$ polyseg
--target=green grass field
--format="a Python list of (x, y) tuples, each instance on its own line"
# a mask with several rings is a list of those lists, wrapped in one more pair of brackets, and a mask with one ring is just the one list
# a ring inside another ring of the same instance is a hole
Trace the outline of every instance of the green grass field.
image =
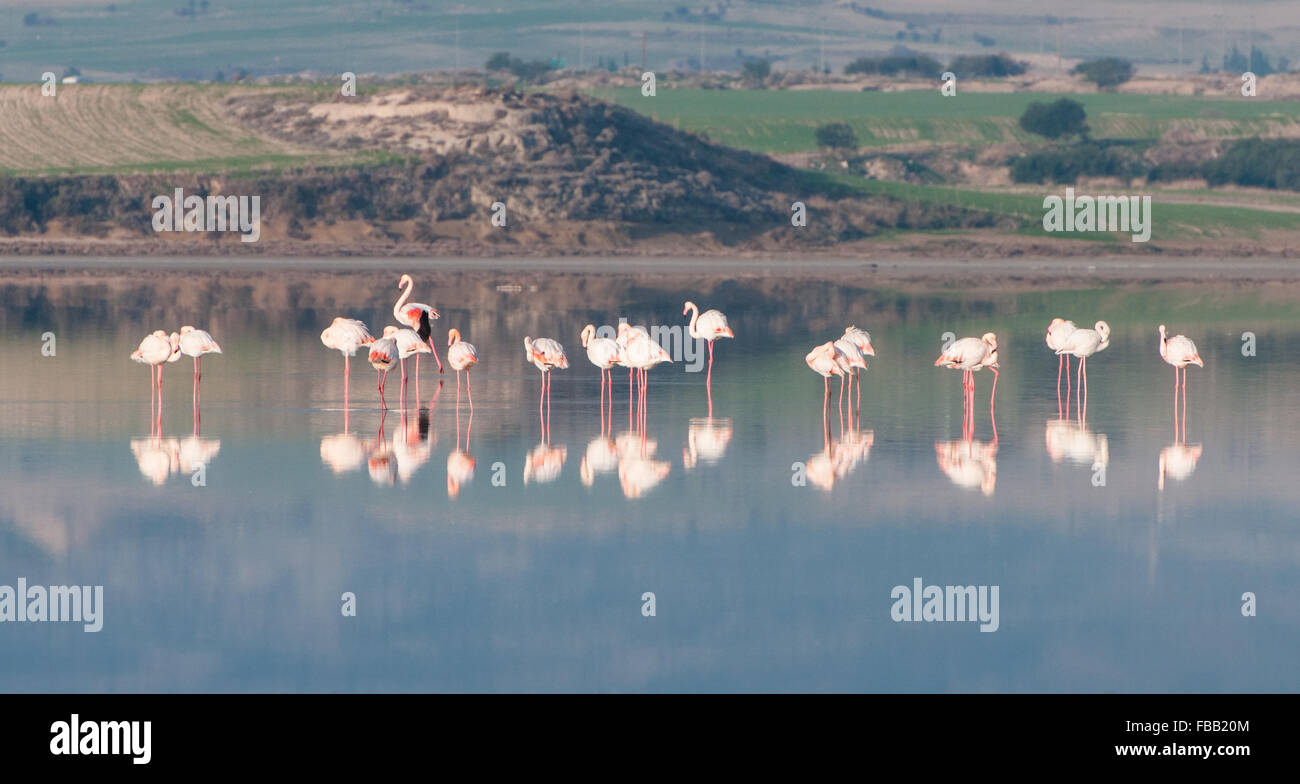
[(815, 128), (830, 122), (845, 122), (853, 127), (862, 146), (873, 147), (906, 143), (976, 146), (1007, 141), (1042, 141), (1018, 128), (1018, 118), (1031, 102), (1048, 102), (1067, 96), (1084, 104), (1093, 135), (1100, 138), (1156, 139), (1171, 129), (1186, 129), (1213, 138), (1262, 135), (1300, 122), (1300, 102), (1117, 94), (1063, 96), (1043, 93), (962, 93), (947, 99), (936, 90), (886, 93), (880, 92), (673, 89), (661, 84), (655, 97), (644, 97), (636, 87), (593, 90), (596, 96), (636, 110), (680, 129), (705, 134), (718, 143), (769, 154), (816, 151)]

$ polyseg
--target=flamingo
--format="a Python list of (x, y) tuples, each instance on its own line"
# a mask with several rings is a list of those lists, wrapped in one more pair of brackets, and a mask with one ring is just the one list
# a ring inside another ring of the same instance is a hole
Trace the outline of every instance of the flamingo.
[[(555, 369), (566, 369), (570, 366), (563, 347), (559, 342), (549, 338), (539, 338), (535, 340), (528, 336), (524, 337), (524, 345), (527, 360), (540, 370), (542, 374), (541, 398), (539, 400), (539, 415), (542, 415), (543, 404), (549, 409), (550, 373)], [(544, 431), (546, 417), (543, 416)]]
[(387, 372), (399, 361), (399, 350), (395, 338), (385, 336), (375, 340), (371, 345), (368, 355), (368, 359), (371, 365), (377, 372), (377, 386), (381, 399), (381, 409), (387, 409), (384, 393)]
[(162, 384), (161, 365), (166, 362), (176, 362), (181, 355), (178, 333), (169, 334), (162, 330), (156, 330), (142, 340), (138, 347), (130, 356), (132, 360), (150, 366), (151, 380), (151, 409), (154, 407), (155, 393), (158, 407), (156, 417), (161, 420), (162, 394)]
[(673, 363), (670, 355), (659, 343), (642, 332), (632, 334), (623, 353), (624, 362), (634, 369), (638, 371), (639, 387), (638, 409), (640, 413), (641, 429), (643, 435), (646, 412), (648, 377), (648, 370), (664, 362)]
[(605, 391), (607, 384), (610, 392), (611, 420), (612, 426), (612, 367), (623, 364), (623, 353), (617, 341), (613, 339), (595, 336), (596, 330), (593, 324), (586, 324), (581, 333), (582, 344), (586, 351), (589, 361), (601, 370), (601, 414), (603, 423), (605, 416)]
[(1068, 401), (1070, 393), (1070, 379), (1069, 354), (1061, 354), (1060, 350), (1065, 346), (1069, 337), (1077, 328), (1074, 322), (1057, 317), (1050, 322), (1045, 338), (1046, 345), (1058, 356), (1058, 376), (1057, 381), (1058, 403), (1058, 416), (1061, 412), (1060, 393), (1059, 388), (1062, 368), (1064, 368), (1067, 385), (1066, 401)]
[(631, 423), (631, 411), (633, 388), (634, 369), (626, 363), (625, 354), (630, 341), (639, 336), (649, 337), (649, 332), (642, 326), (632, 327), (624, 319), (618, 324), (616, 342), (620, 348), (621, 364), (627, 365), (629, 370), (629, 427)]
[(1075, 388), (1076, 398), (1076, 408), (1081, 419), (1084, 415), (1080, 400), (1086, 398), (1086, 361), (1088, 357), (1107, 348), (1109, 344), (1110, 329), (1106, 321), (1097, 321), (1092, 329), (1077, 329), (1070, 333), (1061, 348), (1057, 349), (1057, 355), (1070, 354), (1079, 359)]
[(1158, 329), (1160, 338), (1159, 352), (1162, 359), (1175, 368), (1175, 380), (1174, 395), (1176, 435), (1178, 426), (1179, 376), (1181, 371), (1182, 379), (1183, 436), (1185, 440), (1186, 400), (1186, 369), (1191, 363), (1204, 368), (1204, 363), (1198, 352), (1195, 343), (1183, 334), (1168, 337), (1165, 325), (1161, 324)]
[(706, 386), (711, 384), (711, 373), (713, 362), (714, 340), (721, 338), (735, 338), (734, 334), (727, 321), (727, 317), (721, 311), (714, 309), (708, 310), (701, 314), (697, 305), (693, 302), (688, 301), (684, 303), (683, 315), (692, 314), (687, 330), (692, 338), (705, 340), (708, 344), (709, 357), (708, 370), (706, 377)]
[(461, 371), (465, 371), (466, 382), (471, 413), (473, 409), (472, 390), (468, 372), (478, 361), (476, 348), (471, 344), (462, 340), (459, 330), (453, 328), (448, 331), (448, 362), (457, 372), (458, 407), (459, 403), (460, 377)]
[[(431, 353), (429, 345), (412, 329), (389, 325), (384, 328), (383, 337), (393, 339), (397, 346), (402, 378), (403, 392), (407, 382), (407, 375), (405, 367), (405, 359), (415, 355), (418, 362), (418, 355), (422, 353)], [(417, 372), (417, 392), (418, 390), (418, 370)]]
[(968, 337), (957, 340), (948, 346), (935, 361), (934, 366), (963, 370), (963, 388), (968, 392), (973, 392), (974, 388), (973, 372), (987, 366), (994, 371), (995, 379), (990, 399), (991, 410), (994, 403), (998, 371), (997, 348), (997, 339), (995, 333), (989, 332), (978, 338)]
[(350, 375), (350, 359), (361, 346), (373, 344), (375, 340), (364, 323), (360, 320), (337, 317), (321, 334), (321, 341), (328, 348), (340, 351), (345, 359), (345, 401), (344, 406), (346, 410)]
[(860, 397), (861, 393), (860, 380), (861, 370), (866, 370), (865, 357), (869, 356), (874, 357), (876, 354), (868, 332), (850, 324), (845, 331), (841, 339), (849, 342), (857, 348), (864, 358), (864, 366), (854, 374), (858, 377), (858, 403), (860, 408)]
[(824, 427), (828, 428), (827, 421), (827, 408), (829, 400), (829, 376), (834, 375), (840, 376), (843, 385), (843, 375), (846, 371), (846, 363), (842, 363), (839, 351), (836, 347), (834, 342), (827, 342), (816, 347), (806, 355), (805, 361), (811, 370), (824, 378), (824, 391), (825, 389), (823, 411)]
[[(442, 364), (431, 336), (431, 321), (440, 318), (437, 310), (427, 304), (407, 302), (413, 289), (413, 280), (409, 274), (403, 274), (399, 281), (399, 289), (405, 289), (394, 306), (393, 313), (398, 322), (416, 331), (420, 338), (427, 342), (438, 364), (439, 373), (444, 372)], [(416, 362), (417, 384), (419, 372), (419, 359), (417, 355)]]
[[(846, 372), (842, 378), (842, 386), (846, 381), (849, 386), (851, 395), (852, 385), (855, 374), (868, 367), (864, 356), (857, 344), (845, 338), (841, 338), (833, 342), (840, 357), (839, 361), (842, 367), (845, 366)], [(852, 400), (850, 396), (850, 406), (852, 406)], [(860, 384), (859, 386), (859, 400), (860, 398)]]
[(194, 393), (195, 405), (199, 402), (201, 378), (201, 356), (211, 353), (222, 354), (221, 348), (208, 332), (187, 325), (181, 327), (179, 334), (179, 346), (182, 353), (193, 358), (194, 362)]

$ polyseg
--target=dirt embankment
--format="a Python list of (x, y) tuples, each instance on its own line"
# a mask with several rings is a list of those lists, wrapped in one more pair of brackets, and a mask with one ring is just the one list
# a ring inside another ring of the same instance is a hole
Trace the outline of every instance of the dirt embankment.
[[(274, 92), (230, 97), (226, 110), (237, 123), (261, 136), (317, 149), (382, 151), (392, 162), (368, 167), (296, 170), (264, 175), (138, 175), (11, 178), (0, 183), (0, 252), (177, 253), (200, 247), (208, 253), (411, 254), (447, 253), (500, 254), (814, 249), (874, 236), (890, 229), (990, 226), (995, 217), (977, 211), (856, 196), (766, 157), (715, 145), (620, 107), (577, 94), (559, 95), (470, 87), (422, 87), (387, 90), (357, 98)], [(189, 195), (260, 195), (262, 231), (258, 243), (240, 243), (237, 235), (212, 232), (153, 232), (151, 199), (180, 187)], [(806, 227), (791, 226), (792, 203), (804, 202), (810, 214)]]

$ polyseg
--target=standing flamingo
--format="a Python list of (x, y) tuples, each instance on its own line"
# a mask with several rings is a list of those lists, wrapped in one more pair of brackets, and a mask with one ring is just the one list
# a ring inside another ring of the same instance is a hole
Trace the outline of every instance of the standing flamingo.
[[(416, 331), (420, 338), (427, 342), (438, 364), (439, 373), (443, 373), (443, 367), (431, 335), (431, 321), (440, 318), (437, 310), (427, 304), (407, 302), (413, 289), (413, 280), (409, 274), (403, 274), (399, 281), (399, 289), (405, 289), (393, 307), (393, 314), (398, 322)], [(416, 360), (417, 385), (419, 372), (419, 356)]]
[(647, 407), (648, 370), (664, 362), (672, 362), (670, 355), (658, 342), (642, 332), (631, 335), (622, 357), (630, 367), (638, 371), (639, 394), (637, 407), (639, 413), (640, 429), (644, 439)]
[(459, 411), (460, 375), (461, 371), (465, 371), (466, 383), (471, 414), (473, 410), (472, 389), (468, 372), (478, 361), (476, 348), (471, 344), (462, 340), (461, 333), (457, 329), (453, 328), (448, 331), (448, 362), (457, 372), (458, 391), (457, 406)]
[(1107, 348), (1109, 344), (1110, 329), (1106, 321), (1097, 321), (1093, 329), (1077, 329), (1070, 333), (1062, 347), (1057, 350), (1057, 355), (1070, 354), (1079, 359), (1075, 386), (1076, 402), (1076, 410), (1081, 420), (1085, 416), (1087, 391), (1086, 386), (1086, 361), (1088, 357)]
[(221, 348), (208, 332), (196, 329), (192, 326), (187, 325), (181, 327), (179, 334), (179, 346), (182, 353), (193, 358), (194, 362), (194, 396), (197, 404), (200, 392), (201, 378), (201, 356), (211, 353), (222, 354)]
[(721, 311), (714, 309), (708, 310), (701, 314), (697, 305), (693, 302), (687, 300), (684, 304), (682, 315), (692, 314), (687, 330), (692, 338), (705, 340), (708, 344), (709, 360), (706, 378), (706, 386), (711, 384), (711, 373), (713, 362), (714, 340), (721, 338), (734, 338), (734, 333), (728, 324), (726, 316)]
[(986, 367), (993, 370), (995, 379), (990, 397), (990, 411), (992, 417), (995, 407), (995, 397), (998, 374), (997, 349), (997, 340), (994, 333), (988, 332), (979, 338), (968, 337), (957, 340), (948, 346), (935, 361), (933, 365), (963, 370), (963, 384), (965, 413), (963, 427), (964, 432), (973, 437), (974, 415), (973, 404), (975, 387), (973, 372)]
[[(162, 402), (162, 384), (161, 365), (166, 362), (176, 362), (180, 356), (179, 336), (174, 332), (169, 336), (164, 330), (156, 330), (142, 340), (138, 347), (130, 356), (132, 360), (150, 366), (151, 382), (151, 422), (151, 430), (157, 420), (160, 426)], [(154, 410), (155, 396), (157, 401), (156, 415)]]
[[(399, 360), (399, 350), (396, 340), (391, 337), (381, 337), (373, 342), (370, 346), (368, 357), (370, 364), (377, 372), (377, 386), (381, 400), (381, 409), (386, 410), (387, 406), (384, 394), (385, 390), (387, 373)], [(382, 432), (382, 419), (381, 421), (381, 434)]]
[(840, 358), (840, 353), (833, 342), (827, 342), (818, 346), (806, 355), (805, 361), (811, 370), (823, 377), (825, 391), (823, 405), (824, 430), (829, 434), (829, 427), (827, 419), (827, 412), (830, 393), (829, 388), (829, 376), (834, 375), (841, 376), (841, 384), (843, 384), (843, 375), (846, 371), (845, 367)]
[[(859, 348), (857, 344), (845, 338), (833, 341), (839, 355), (841, 367), (846, 369), (846, 373), (842, 378), (842, 392), (844, 383), (848, 383), (850, 395), (850, 420), (853, 412), (852, 387), (855, 374), (867, 368), (865, 357)], [(859, 385), (859, 400), (860, 398), (860, 383)]]
[(864, 362), (862, 368), (856, 371), (858, 391), (858, 404), (860, 408), (861, 384), (860, 373), (866, 369), (865, 357), (869, 356), (874, 357), (876, 354), (868, 332), (850, 324), (845, 331), (841, 339), (847, 341), (855, 346), (863, 356)]
[(347, 410), (350, 375), (350, 359), (361, 346), (373, 344), (375, 340), (364, 323), (360, 320), (336, 317), (330, 326), (321, 333), (321, 341), (328, 348), (340, 351), (345, 359), (345, 393), (344, 408)]
[(1058, 356), (1058, 375), (1057, 382), (1058, 404), (1058, 416), (1062, 415), (1061, 397), (1059, 389), (1062, 369), (1064, 369), (1067, 385), (1066, 401), (1070, 395), (1070, 382), (1069, 353), (1061, 354), (1060, 349), (1064, 348), (1069, 337), (1077, 328), (1074, 322), (1057, 317), (1053, 319), (1049, 325), (1045, 338), (1046, 345)]
[(1182, 373), (1182, 405), (1183, 439), (1186, 437), (1186, 369), (1191, 363), (1204, 368), (1204, 363), (1198, 352), (1195, 343), (1184, 335), (1167, 336), (1165, 324), (1161, 324), (1158, 329), (1160, 338), (1159, 352), (1162, 359), (1175, 368), (1175, 385), (1174, 390), (1176, 441), (1177, 442), (1179, 390), (1179, 374)]
[(544, 407), (549, 415), (550, 387), (550, 373), (555, 369), (567, 369), (569, 364), (562, 345), (557, 341), (547, 338), (539, 338), (535, 340), (525, 335), (524, 342), (526, 359), (541, 371), (542, 375), (541, 397), (539, 401), (539, 414), (543, 419), (544, 442), (546, 436), (548, 416), (542, 413)]
[[(418, 355), (422, 353), (432, 353), (429, 345), (421, 339), (415, 330), (389, 325), (383, 330), (383, 337), (393, 339), (397, 345), (401, 371), (402, 391), (404, 396), (408, 377), (405, 366), (405, 359), (416, 355), (418, 363)], [(418, 370), (417, 372), (417, 393), (418, 391)]]
[(605, 419), (605, 388), (609, 387), (610, 412), (611, 426), (612, 424), (612, 367), (622, 364), (623, 353), (617, 341), (609, 338), (597, 337), (594, 325), (588, 323), (581, 332), (582, 345), (586, 350), (589, 361), (601, 370), (601, 407), (602, 425)]

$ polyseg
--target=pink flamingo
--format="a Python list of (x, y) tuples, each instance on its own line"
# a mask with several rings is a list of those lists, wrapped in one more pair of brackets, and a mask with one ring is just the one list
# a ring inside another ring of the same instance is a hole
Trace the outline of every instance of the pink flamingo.
[(375, 340), (364, 323), (360, 320), (337, 317), (321, 334), (321, 341), (328, 348), (340, 351), (345, 359), (345, 392), (344, 409), (348, 409), (348, 399), (350, 375), (350, 359), (361, 346), (373, 344)]
[(601, 405), (602, 429), (605, 422), (605, 388), (609, 387), (609, 421), (612, 429), (612, 368), (622, 364), (623, 351), (615, 339), (596, 337), (596, 327), (592, 324), (586, 324), (581, 333), (582, 344), (586, 351), (589, 361), (601, 370)]
[(1106, 321), (1097, 321), (1093, 329), (1076, 329), (1066, 338), (1063, 346), (1057, 350), (1057, 354), (1070, 354), (1079, 359), (1075, 386), (1076, 402), (1076, 410), (1081, 421), (1086, 414), (1087, 381), (1086, 361), (1088, 357), (1107, 348), (1109, 344), (1110, 329)]
[[(421, 303), (407, 303), (413, 288), (413, 280), (409, 274), (403, 274), (399, 281), (399, 289), (405, 289), (393, 308), (393, 316), (402, 324), (416, 331), (420, 338), (427, 342), (438, 364), (439, 373), (443, 373), (443, 367), (431, 335), (431, 321), (439, 318), (439, 312), (429, 305)], [(417, 384), (419, 371), (419, 356), (416, 360)]]
[(471, 344), (462, 340), (461, 333), (457, 329), (453, 328), (448, 331), (448, 362), (457, 373), (457, 407), (459, 411), (460, 375), (464, 370), (471, 414), (473, 410), (472, 393), (472, 387), (470, 383), (469, 371), (478, 361), (476, 348)]
[[(130, 356), (132, 360), (150, 366), (151, 382), (151, 429), (157, 421), (160, 428), (162, 402), (162, 384), (161, 365), (166, 362), (176, 362), (181, 355), (178, 333), (169, 334), (162, 330), (156, 330), (142, 340), (138, 347)], [(155, 413), (155, 396), (157, 401), (157, 408)]]
[(688, 301), (684, 303), (683, 315), (692, 314), (687, 330), (692, 338), (705, 340), (708, 344), (709, 360), (706, 378), (706, 386), (711, 385), (711, 372), (714, 358), (713, 351), (715, 340), (721, 338), (735, 338), (734, 334), (727, 321), (727, 317), (721, 311), (714, 309), (707, 310), (701, 314), (697, 305), (693, 302)]
[(964, 431), (973, 432), (973, 414), (974, 371), (987, 367), (993, 370), (995, 379), (990, 398), (990, 412), (994, 412), (996, 387), (998, 376), (997, 351), (997, 340), (994, 333), (988, 332), (979, 338), (967, 337), (955, 341), (944, 350), (933, 365), (963, 370), (963, 385), (966, 414), (964, 424)]
[[(389, 325), (383, 330), (383, 337), (392, 338), (397, 346), (401, 372), (402, 392), (404, 397), (408, 377), (405, 366), (405, 360), (413, 355), (417, 357), (422, 353), (432, 353), (429, 345), (421, 339), (415, 330)], [(418, 405), (418, 370), (416, 375), (417, 387), (417, 407)]]
[(395, 339), (391, 337), (381, 337), (373, 342), (370, 347), (368, 358), (371, 365), (377, 372), (377, 386), (381, 399), (381, 410), (386, 410), (387, 406), (384, 394), (385, 390), (387, 373), (399, 361), (399, 350)]
[(854, 345), (862, 355), (864, 359), (864, 365), (855, 373), (858, 383), (858, 405), (860, 409), (861, 383), (860, 377), (862, 370), (866, 370), (865, 357), (869, 356), (874, 357), (876, 354), (868, 332), (850, 324), (841, 339)]
[(539, 415), (542, 419), (543, 429), (543, 440), (545, 441), (549, 430), (550, 374), (555, 369), (567, 369), (569, 364), (562, 345), (557, 341), (547, 338), (539, 338), (535, 340), (528, 336), (524, 338), (526, 359), (542, 372), (541, 396), (539, 400)]
[(1176, 443), (1178, 427), (1179, 379), (1180, 371), (1182, 376), (1182, 439), (1186, 439), (1186, 366), (1193, 364), (1204, 368), (1204, 363), (1198, 352), (1195, 343), (1184, 335), (1167, 336), (1165, 324), (1161, 324), (1158, 329), (1160, 338), (1159, 352), (1162, 359), (1175, 368), (1175, 383), (1174, 392)]
[(1058, 356), (1058, 375), (1057, 382), (1058, 404), (1058, 417), (1063, 417), (1060, 390), (1060, 384), (1062, 368), (1064, 369), (1067, 385), (1066, 401), (1070, 395), (1070, 381), (1069, 354), (1059, 351), (1064, 348), (1069, 337), (1077, 328), (1074, 322), (1060, 318), (1054, 318), (1049, 325), (1045, 338), (1046, 345)]
[(640, 430), (644, 440), (647, 411), (648, 370), (664, 362), (672, 363), (671, 357), (658, 342), (643, 333), (632, 335), (623, 354), (623, 361), (638, 371), (639, 393), (637, 406), (639, 414)]
[(843, 386), (843, 377), (846, 371), (846, 364), (840, 358), (840, 353), (833, 342), (827, 342), (816, 347), (806, 355), (805, 361), (809, 368), (824, 378), (824, 391), (823, 412), (824, 430), (829, 439), (829, 426), (827, 416), (829, 397), (829, 376), (834, 375), (840, 376)]
[(221, 348), (208, 332), (187, 325), (181, 327), (179, 334), (179, 347), (182, 354), (193, 357), (194, 363), (194, 387), (193, 394), (195, 406), (199, 405), (201, 393), (201, 356), (211, 353), (222, 354)]

